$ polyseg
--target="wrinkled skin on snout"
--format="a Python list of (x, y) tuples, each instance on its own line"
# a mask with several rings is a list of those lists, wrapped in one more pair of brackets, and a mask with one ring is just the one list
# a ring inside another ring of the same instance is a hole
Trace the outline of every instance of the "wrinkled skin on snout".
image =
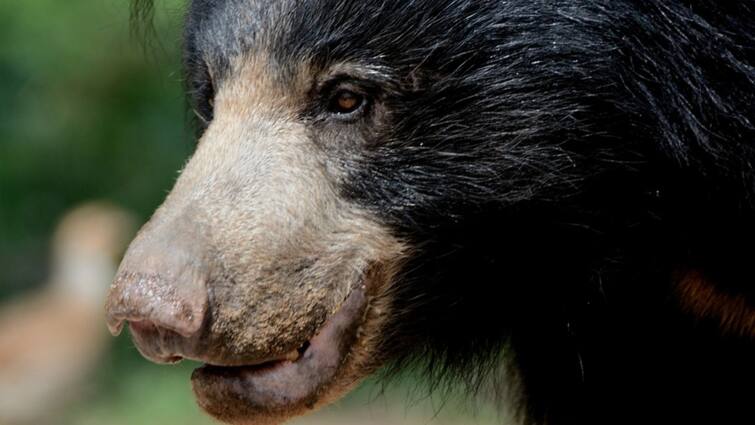
[(185, 358), (207, 363), (191, 377), (200, 405), (216, 418), (237, 423), (273, 423), (322, 404), (347, 390), (380, 363), (372, 341), (364, 335), (377, 334), (386, 311), (380, 306), (405, 251), (402, 243), (366, 211), (344, 200), (338, 193), (338, 170), (331, 167), (326, 151), (317, 147), (296, 112), (312, 77), (303, 73), (299, 86), (276, 83), (264, 58), (246, 58), (238, 60), (214, 98), (214, 117), (169, 196), (132, 243), (122, 263), (107, 300), (109, 326), (115, 334), (127, 324), (140, 353), (158, 363), (170, 363)]

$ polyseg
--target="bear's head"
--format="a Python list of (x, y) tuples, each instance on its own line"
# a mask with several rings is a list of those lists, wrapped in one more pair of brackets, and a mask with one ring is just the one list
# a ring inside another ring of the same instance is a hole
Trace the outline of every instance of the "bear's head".
[[(611, 114), (594, 96), (582, 96), (579, 87), (601, 87), (593, 74), (602, 56), (590, 46), (564, 45), (561, 35), (543, 22), (530, 20), (526, 4), (502, 11), (500, 2), (440, 1), (355, 2), (332, 0), (278, 1), (248, 0), (193, 0), (189, 8), (185, 42), (187, 82), (203, 129), (198, 145), (167, 198), (130, 245), (107, 301), (109, 326), (116, 334), (127, 323), (138, 348), (149, 359), (166, 364), (188, 358), (207, 363), (191, 377), (201, 407), (222, 420), (238, 423), (274, 423), (337, 398), (391, 358), (431, 339), (484, 345), (491, 332), (503, 332), (489, 320), (504, 303), (487, 276), (501, 267), (500, 259), (512, 254), (510, 266), (532, 272), (531, 263), (517, 263), (515, 255), (564, 248), (540, 245), (538, 236), (511, 219), (555, 200), (568, 199), (587, 176), (596, 174), (598, 158), (609, 158), (612, 153), (592, 142), (601, 132), (581, 119)], [(463, 337), (485, 334), (481, 341)], [(455, 323), (477, 323), (469, 329)]]

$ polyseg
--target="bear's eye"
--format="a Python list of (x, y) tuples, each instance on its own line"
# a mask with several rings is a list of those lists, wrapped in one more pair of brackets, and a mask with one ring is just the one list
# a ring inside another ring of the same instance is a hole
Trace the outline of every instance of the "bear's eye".
[(329, 102), (328, 107), (329, 112), (341, 115), (351, 115), (360, 111), (363, 107), (365, 103), (365, 98), (363, 95), (347, 89), (341, 89), (336, 91), (335, 91)]

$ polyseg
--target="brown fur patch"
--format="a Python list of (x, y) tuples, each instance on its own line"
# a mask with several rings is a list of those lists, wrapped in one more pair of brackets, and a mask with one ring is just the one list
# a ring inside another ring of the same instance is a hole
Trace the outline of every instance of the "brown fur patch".
[(706, 320), (712, 320), (716, 322), (723, 333), (748, 337), (755, 337), (755, 309), (743, 295), (730, 294), (723, 291), (698, 271), (691, 271), (682, 275), (676, 286), (676, 294), (683, 309), (698, 318)]

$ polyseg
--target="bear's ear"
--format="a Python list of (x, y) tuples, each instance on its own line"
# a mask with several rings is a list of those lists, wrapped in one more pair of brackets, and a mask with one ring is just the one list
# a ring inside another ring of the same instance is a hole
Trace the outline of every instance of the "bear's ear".
[(722, 334), (755, 339), (755, 306), (752, 299), (748, 299), (747, 294), (731, 292), (722, 288), (713, 280), (704, 275), (700, 270), (689, 269), (675, 273), (674, 289), (675, 295), (683, 311), (700, 321), (711, 321), (718, 327)]

